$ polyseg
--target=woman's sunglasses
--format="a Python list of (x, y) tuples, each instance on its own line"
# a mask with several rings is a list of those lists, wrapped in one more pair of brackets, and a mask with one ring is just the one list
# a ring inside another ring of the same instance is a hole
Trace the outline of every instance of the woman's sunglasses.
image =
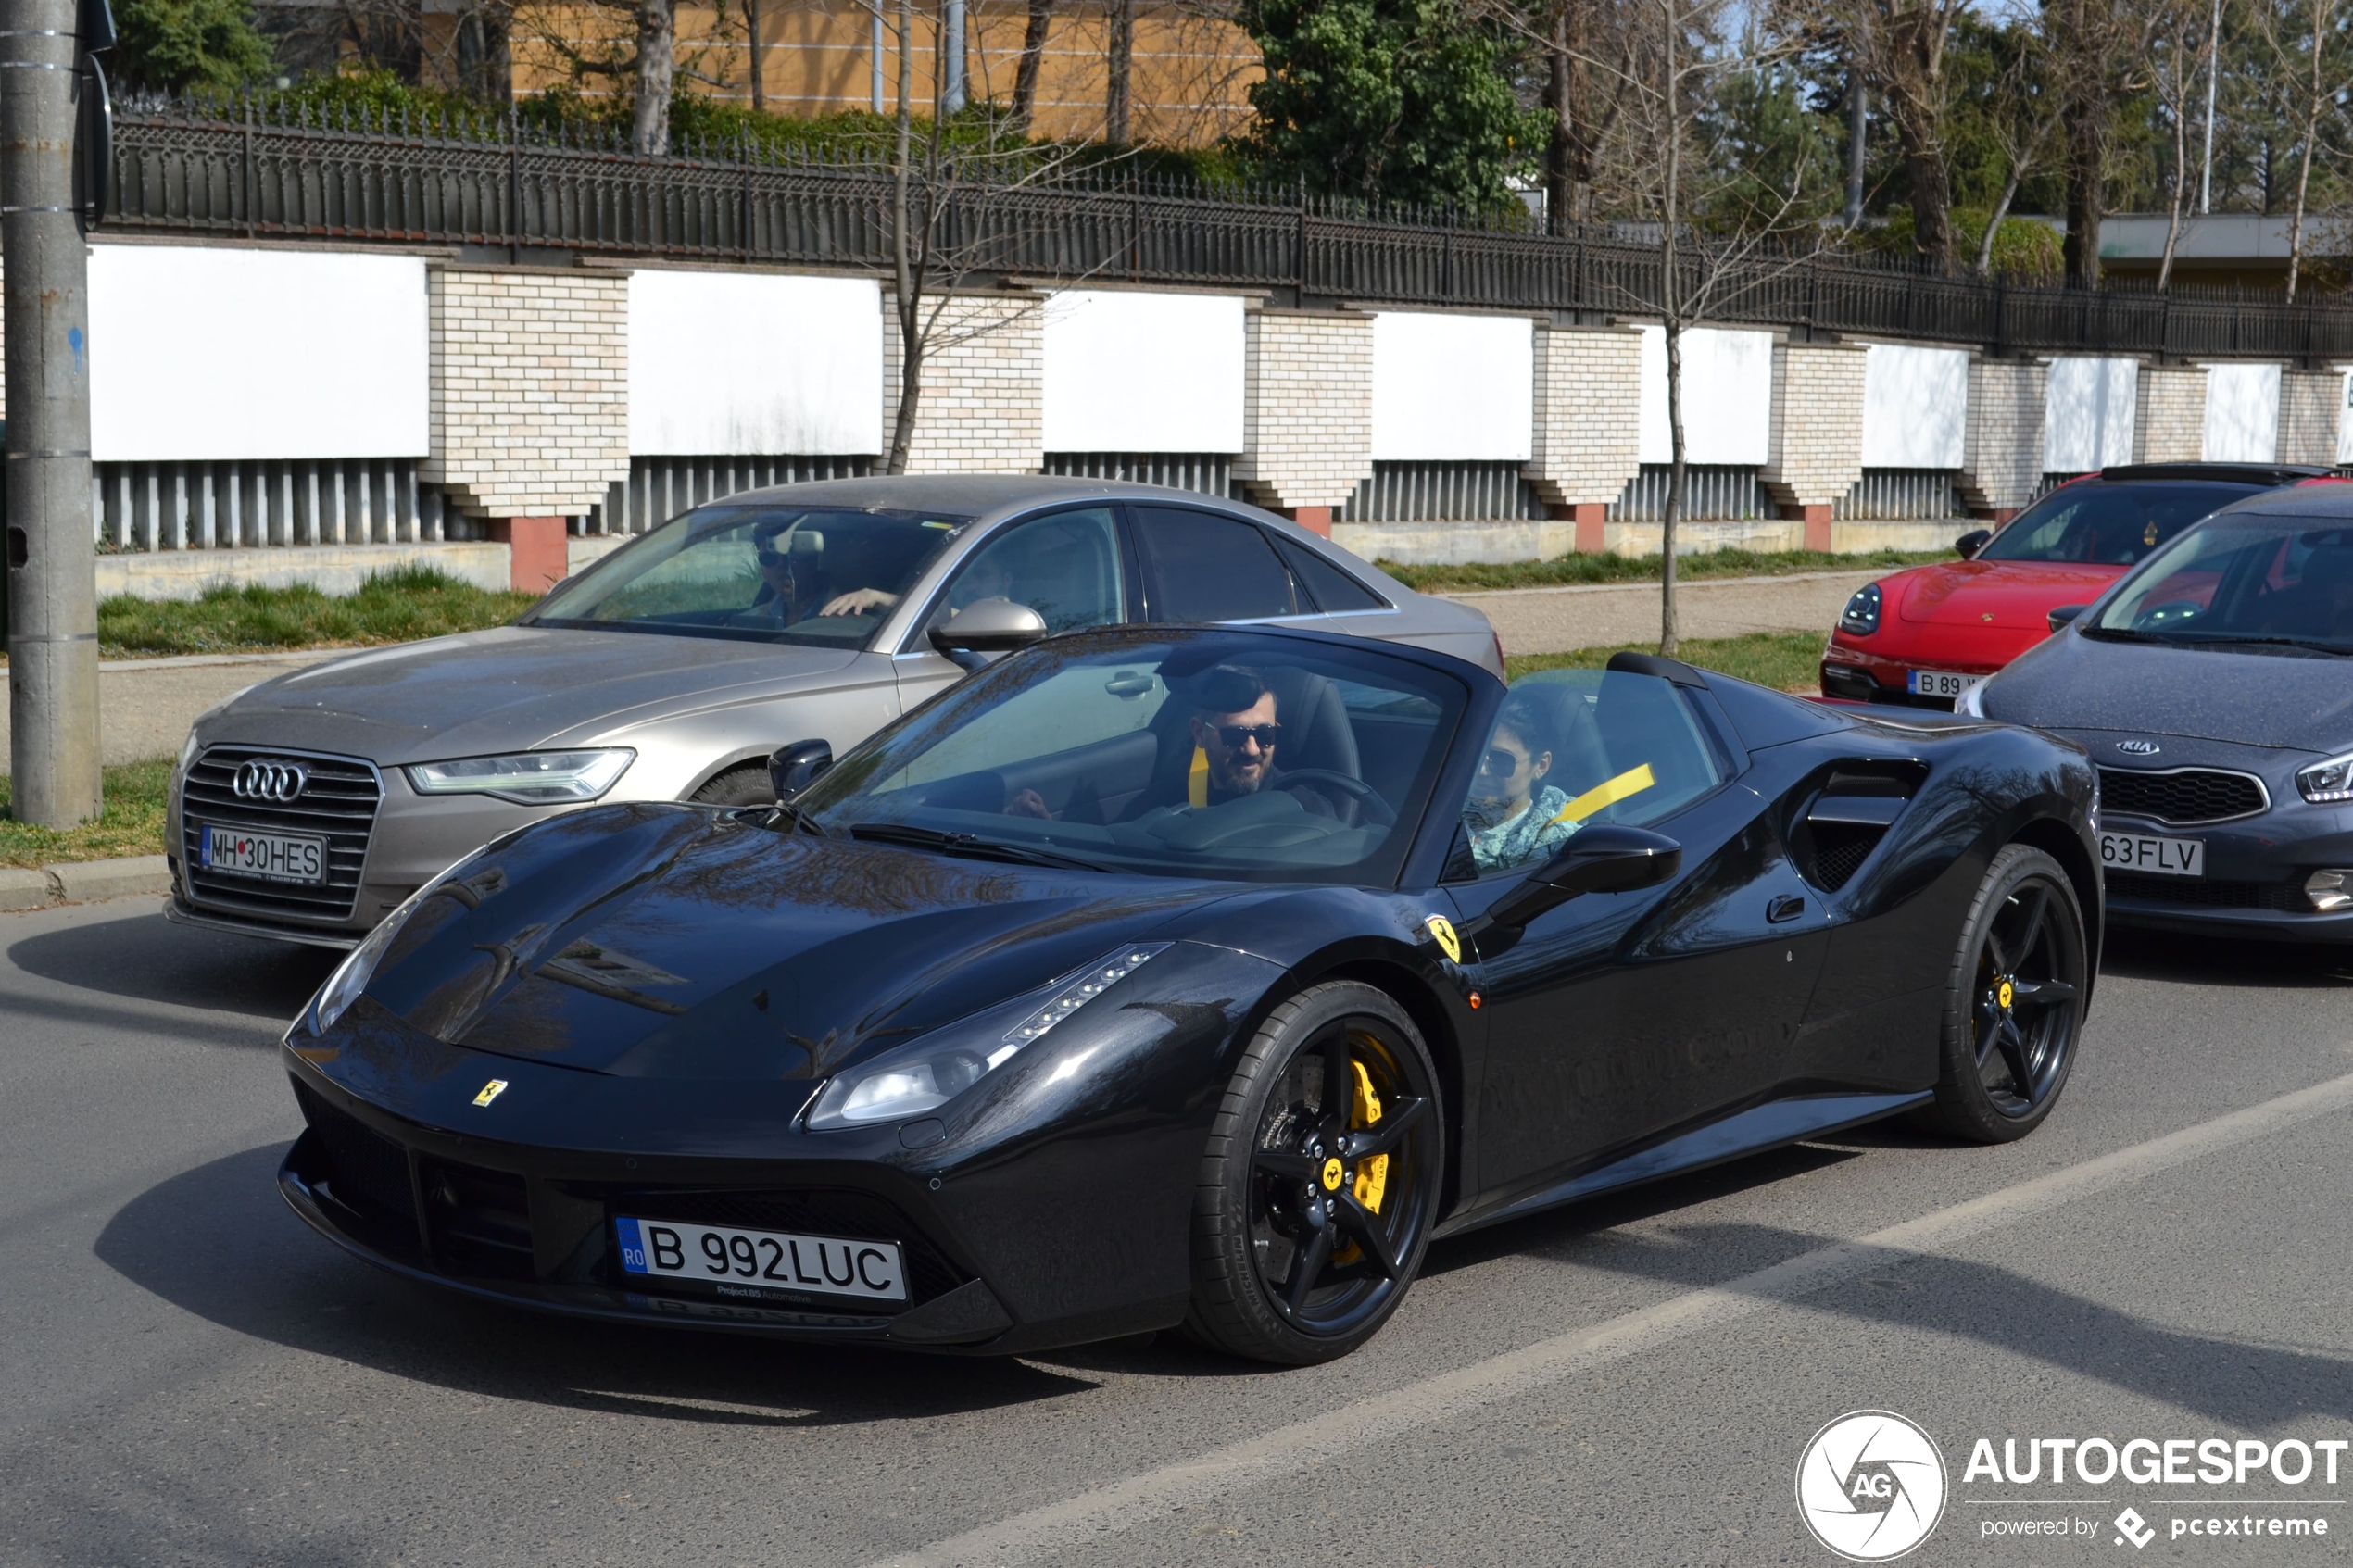
[(1502, 746), (1488, 751), (1482, 759), (1479, 771), (1483, 775), (1497, 777), (1509, 777), (1529, 764), (1529, 759)]
[(1271, 750), (1279, 743), (1281, 729), (1279, 722), (1254, 726), (1230, 725), (1217, 727), (1216, 733), (1226, 748), (1240, 750), (1247, 741), (1255, 740), (1262, 750)]

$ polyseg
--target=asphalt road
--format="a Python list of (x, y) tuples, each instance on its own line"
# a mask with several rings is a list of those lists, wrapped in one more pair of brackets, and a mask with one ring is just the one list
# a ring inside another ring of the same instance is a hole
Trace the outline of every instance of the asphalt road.
[[(1800, 1524), (1793, 1481), (1808, 1437), (1844, 1411), (1899, 1411), (1934, 1436), (1950, 1485), (1940, 1525), (1907, 1562), (2294, 1562), (2343, 1554), (2353, 1538), (2353, 1457), (2325, 1480), (2049, 1486), (1964, 1477), (1976, 1439), (2353, 1439), (2353, 960), (2335, 955), (2143, 944), (2111, 955), (2075, 1077), (2053, 1122), (2020, 1146), (1958, 1148), (1893, 1129), (1829, 1140), (1440, 1246), (1397, 1321), (1362, 1354), (1321, 1370), (1255, 1372), (1157, 1338), (1013, 1362), (931, 1360), (563, 1323), (446, 1298), (345, 1260), (283, 1210), (270, 1179), (296, 1123), (273, 1042), (327, 960), (167, 926), (143, 899), (0, 918), (0, 1562), (10, 1564), (751, 1564), (1832, 1563)], [(2327, 1536), (2172, 1539), (2171, 1527), (2225, 1513), (2260, 1532), (2272, 1516), (2328, 1521)], [(2158, 1533), (2135, 1549), (2110, 1522), (2129, 1505)], [(2060, 1519), (2067, 1537), (1989, 1533)]]

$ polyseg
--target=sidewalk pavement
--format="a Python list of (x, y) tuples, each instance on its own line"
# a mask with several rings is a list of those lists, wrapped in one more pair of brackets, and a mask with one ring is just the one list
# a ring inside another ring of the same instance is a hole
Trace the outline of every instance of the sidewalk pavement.
[[(1660, 590), (1655, 582), (1453, 593), (1443, 596), (1481, 609), (1494, 624), (1507, 655), (1516, 656), (1656, 642), (1660, 629)], [(1887, 572), (1884, 569), (1679, 582), (1679, 630), (1684, 638), (1719, 638), (1765, 632), (1819, 632), (1826, 639), (1844, 604), (1856, 590)]]
[[(203, 655), (163, 659), (102, 660), (100, 667), (101, 741), (104, 763), (110, 765), (177, 755), (196, 715), (245, 688), (273, 676), (359, 649), (314, 649), (278, 653)], [(9, 738), (7, 671), (0, 667), (0, 772), (6, 771)]]

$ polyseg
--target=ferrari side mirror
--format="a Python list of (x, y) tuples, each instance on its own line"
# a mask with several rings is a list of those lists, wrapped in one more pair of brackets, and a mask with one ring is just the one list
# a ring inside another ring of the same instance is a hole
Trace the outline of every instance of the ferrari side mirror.
[(2046, 622), (2050, 632), (2057, 633), (2082, 616), (2090, 606), (2084, 604), (2070, 604), (2054, 608), (2047, 612)]
[(1656, 885), (1672, 878), (1680, 871), (1681, 851), (1677, 841), (1650, 830), (1617, 824), (1601, 824), (1582, 830), (1516, 888), (1505, 894), (1468, 933), (1478, 938), (1482, 957), (1494, 955), (1498, 935), (1507, 947), (1529, 922), (1556, 907), (1586, 893), (1628, 891)]
[(828, 771), (833, 766), (834, 759), (829, 743), (821, 739), (806, 739), (784, 746), (771, 755), (767, 765), (772, 785), (779, 802), (786, 802)]
[(1049, 631), (1043, 619), (1035, 608), (1002, 598), (988, 598), (968, 605), (929, 633), (929, 640), (937, 650), (951, 659), (960, 654), (1005, 653), (1014, 651), (1044, 637)]
[(1973, 558), (1993, 538), (1993, 531), (1981, 529), (1962, 534), (1955, 543), (1956, 553), (1963, 559)]

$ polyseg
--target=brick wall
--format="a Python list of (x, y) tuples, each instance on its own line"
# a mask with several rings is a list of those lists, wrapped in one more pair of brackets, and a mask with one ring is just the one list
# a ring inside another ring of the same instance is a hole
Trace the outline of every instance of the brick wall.
[(1963, 466), (1959, 480), (1963, 499), (1974, 509), (2003, 512), (2022, 508), (2032, 500), (2043, 474), (2048, 367), (2039, 362), (1979, 358), (1971, 362)]
[(623, 274), (524, 270), (472, 270), (437, 267), (429, 270), (431, 456), (421, 465), (420, 479), (443, 487), (450, 503), (467, 514), (486, 518), (581, 516), (605, 498), (609, 484), (628, 477), (627, 280)]
[(1639, 468), (1641, 333), (1629, 329), (1538, 328), (1535, 336), (1533, 456), (1523, 470), (1546, 504), (1557, 508), (1616, 502)]
[[(1774, 346), (1768, 456), (1759, 476), (1778, 504), (1790, 508), (1826, 508), (1847, 494), (1861, 474), (1863, 418), (1867, 353), (1862, 345), (1778, 343)], [(1827, 530), (1828, 511), (1820, 517)]]
[(2134, 462), (2197, 461), (2203, 458), (2207, 376), (2203, 368), (2142, 366), (2136, 400), (2137, 415), (2133, 456)]
[(2330, 465), (2335, 464), (2344, 379), (2337, 371), (2315, 372), (2290, 370), (2283, 371), (2280, 405), (2280, 426), (2276, 455), (2279, 462)]
[[(1043, 296), (1028, 294), (953, 295), (931, 334), (908, 460), (910, 472), (1038, 472), (1043, 465)], [(895, 301), (886, 293), (882, 435), (886, 458), (896, 429), (902, 349)], [(925, 320), (936, 300), (925, 300)]]
[(1231, 470), (1260, 503), (1285, 510), (1338, 508), (1349, 499), (1360, 481), (1371, 474), (1372, 320), (1369, 315), (1261, 309), (1246, 317), (1244, 450)]

